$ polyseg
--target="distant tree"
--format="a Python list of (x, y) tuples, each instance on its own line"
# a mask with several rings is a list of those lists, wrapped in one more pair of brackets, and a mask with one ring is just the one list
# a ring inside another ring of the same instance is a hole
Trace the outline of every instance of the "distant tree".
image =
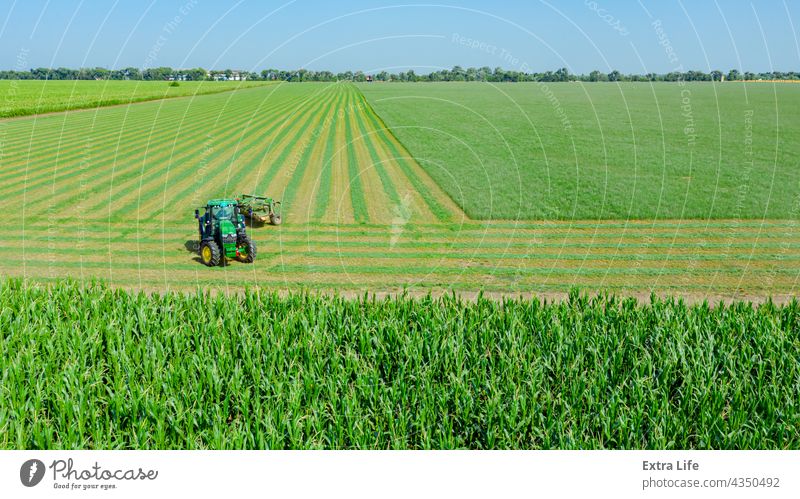
[(155, 68), (150, 68), (144, 69), (141, 73), (142, 79), (147, 80), (165, 80), (174, 73), (173, 69), (168, 67), (159, 67)]
[(185, 74), (187, 79), (193, 81), (201, 81), (207, 79), (207, 71), (202, 68), (192, 68), (181, 73)]

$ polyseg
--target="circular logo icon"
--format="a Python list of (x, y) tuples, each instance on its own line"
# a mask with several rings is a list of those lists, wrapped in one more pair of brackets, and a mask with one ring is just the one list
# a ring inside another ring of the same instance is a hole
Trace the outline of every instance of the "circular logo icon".
[(20, 471), (20, 479), (23, 485), (27, 487), (33, 487), (40, 483), (45, 474), (45, 466), (43, 462), (37, 459), (30, 459), (22, 464)]

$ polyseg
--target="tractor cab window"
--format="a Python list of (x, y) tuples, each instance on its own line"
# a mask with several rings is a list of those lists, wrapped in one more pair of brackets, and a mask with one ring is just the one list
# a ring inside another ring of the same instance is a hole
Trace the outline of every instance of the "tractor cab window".
[(233, 213), (232, 206), (216, 206), (212, 208), (212, 213), (215, 218), (219, 220), (227, 219), (231, 218)]

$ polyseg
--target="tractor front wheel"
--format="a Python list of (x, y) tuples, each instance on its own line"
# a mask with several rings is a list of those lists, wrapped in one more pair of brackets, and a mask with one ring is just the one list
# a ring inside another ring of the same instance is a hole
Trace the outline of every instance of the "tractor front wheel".
[(200, 247), (200, 256), (202, 263), (210, 267), (217, 266), (221, 264), (221, 251), (215, 241), (204, 241)]
[(255, 260), (257, 253), (257, 248), (255, 242), (248, 236), (244, 236), (238, 246), (239, 250), (240, 258), (243, 262), (247, 263), (251, 263)]
[(278, 226), (276, 225), (281, 225), (282, 222), (281, 215), (274, 213), (270, 215), (270, 223), (273, 225)]

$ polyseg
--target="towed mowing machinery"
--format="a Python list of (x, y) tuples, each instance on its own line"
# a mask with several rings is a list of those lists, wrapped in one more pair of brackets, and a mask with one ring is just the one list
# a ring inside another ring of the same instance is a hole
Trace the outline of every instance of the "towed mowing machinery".
[(254, 221), (263, 224), (279, 225), (282, 223), (281, 210), (281, 202), (270, 197), (250, 194), (241, 194), (237, 199), (240, 211), (245, 216), (251, 220), (251, 225)]
[(199, 213), (202, 208), (195, 210), (195, 217), (198, 221), (200, 242), (199, 251), (201, 262), (208, 266), (223, 265), (227, 259), (237, 259), (246, 263), (251, 263), (255, 260), (257, 252), (256, 245), (247, 233), (243, 215), (240, 210), (238, 201), (233, 199), (213, 199), (208, 202), (204, 209), (204, 214)]

